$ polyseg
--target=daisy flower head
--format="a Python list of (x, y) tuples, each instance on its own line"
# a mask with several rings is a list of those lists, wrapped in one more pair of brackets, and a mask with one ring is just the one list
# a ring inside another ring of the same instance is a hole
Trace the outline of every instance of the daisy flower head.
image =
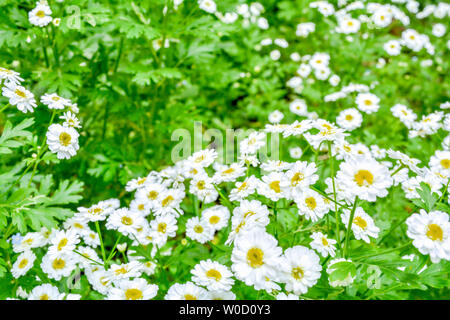
[(153, 240), (153, 243), (159, 247), (162, 247), (167, 241), (168, 237), (174, 237), (178, 228), (176, 218), (172, 215), (162, 215), (157, 217), (150, 222), (150, 229), (151, 229), (150, 233)]
[(155, 215), (165, 215), (170, 214), (175, 216), (179, 216), (182, 212), (179, 206), (185, 195), (185, 192), (178, 189), (168, 189), (160, 193), (157, 198), (153, 210)]
[(244, 199), (255, 192), (256, 189), (260, 182), (259, 179), (253, 175), (251, 176), (246, 178), (244, 181), (240, 182), (236, 182), (235, 187), (230, 191), (229, 198), (230, 201), (240, 201)]
[(46, 244), (46, 240), (40, 233), (36, 232), (29, 232), (24, 236), (17, 240), (19, 241), (13, 243), (13, 251), (16, 253), (27, 251), (31, 250), (33, 248), (37, 248), (42, 246)]
[(158, 286), (154, 284), (148, 284), (146, 280), (141, 278), (137, 278), (132, 280), (124, 280), (118, 281), (115, 285), (115, 287), (111, 287), (108, 296), (108, 300), (149, 300), (155, 297), (158, 290)]
[(51, 152), (57, 154), (57, 159), (68, 159), (74, 156), (79, 148), (78, 140), (79, 134), (74, 128), (70, 127), (65, 127), (59, 124), (52, 124), (48, 129), (46, 136), (47, 138), (47, 143)]
[(313, 240), (310, 244), (310, 246), (322, 255), (322, 257), (327, 257), (328, 255), (332, 257), (334, 257), (336, 253), (335, 252), (336, 248), (335, 245), (337, 242), (336, 240), (328, 238), (327, 236), (320, 232), (314, 232), (311, 236)]
[(399, 41), (395, 40), (388, 40), (383, 46), (383, 47), (387, 54), (391, 55), (392, 56), (396, 56), (400, 54), (401, 52), (402, 47)]
[(431, 260), (433, 263), (437, 263), (441, 260), (450, 260), (450, 223), (448, 214), (441, 211), (432, 211), (428, 213), (421, 208), (420, 213), (415, 213), (406, 220), (407, 230), (407, 236), (413, 240), (413, 244), (423, 255), (430, 255)]
[(280, 263), (281, 273), (281, 278), (284, 283), (286, 283), (286, 290), (298, 295), (306, 293), (310, 287), (314, 286), (321, 275), (322, 266), (320, 264), (320, 258), (314, 251), (303, 246), (294, 246), (294, 247), (286, 249), (282, 258), (282, 262)]
[(18, 110), (24, 113), (30, 112), (34, 112), (34, 110), (37, 106), (34, 96), (34, 94), (29, 91), (22, 86), (11, 83), (6, 83), (2, 90), (2, 95), (9, 99), (9, 103), (14, 106), (17, 106)]
[(385, 197), (388, 193), (387, 189), (394, 183), (390, 176), (388, 168), (380, 164), (372, 158), (366, 157), (368, 158), (348, 159), (340, 165), (340, 169), (337, 174), (337, 181), (341, 188), (346, 190), (347, 193), (353, 198), (357, 196), (362, 199), (371, 202), (375, 202), (377, 197)]
[(310, 119), (306, 119), (301, 121), (295, 120), (294, 122), (287, 126), (283, 132), (283, 137), (296, 136), (302, 135), (313, 127), (313, 123)]
[(113, 282), (119, 281), (123, 279), (135, 278), (140, 277), (143, 271), (143, 267), (141, 263), (138, 261), (130, 261), (129, 263), (121, 264), (112, 264), (110, 268), (107, 272), (109, 279)]
[(31, 250), (27, 250), (27, 251), (22, 252), (18, 257), (12, 267), (11, 272), (14, 278), (18, 278), (26, 274), (33, 266), (35, 259), (36, 261), (36, 256)]
[(66, 277), (70, 275), (76, 267), (76, 260), (73, 253), (63, 253), (51, 254), (47, 253), (42, 259), (41, 266), (42, 271), (51, 279), (58, 281), (63, 277)]
[(270, 123), (280, 123), (283, 118), (284, 118), (284, 114), (278, 110), (272, 111), (269, 115), (268, 119)]
[(306, 189), (301, 193), (295, 196), (294, 200), (297, 205), (298, 209), (298, 214), (306, 217), (309, 221), (309, 219), (315, 222), (324, 217), (324, 216), (329, 210), (329, 206), (325, 204), (324, 199), (320, 194), (313, 190)]
[[(373, 220), (361, 207), (357, 207), (355, 211), (351, 227), (356, 239), (359, 240), (363, 240), (368, 243), (370, 243), (369, 237), (377, 238), (380, 231), (379, 227), (376, 227)], [(344, 208), (344, 212), (341, 215), (342, 222), (347, 226), (348, 225), (351, 214), (350, 210)]]
[(368, 114), (370, 114), (378, 111), (380, 99), (375, 95), (371, 93), (359, 93), (356, 98), (356, 102), (358, 109)]
[(78, 207), (78, 214), (75, 216), (81, 219), (82, 219), (86, 222), (92, 222), (105, 220), (105, 219), (115, 210), (99, 203), (88, 208), (82, 207)]
[(205, 222), (210, 225), (210, 227), (217, 231), (218, 230), (220, 230), (224, 228), (228, 225), (228, 222), (230, 215), (229, 209), (227, 207), (220, 205), (216, 205), (214, 206), (203, 210), (201, 219)]
[(186, 223), (186, 236), (202, 244), (212, 240), (214, 237), (215, 230), (207, 221), (201, 220), (197, 217), (191, 217)]
[(213, 0), (198, 0), (199, 8), (209, 13), (215, 13), (217, 9), (216, 4)]
[(234, 283), (233, 275), (229, 269), (225, 266), (215, 261), (209, 260), (204, 260), (197, 264), (191, 272), (193, 274), (192, 281), (198, 285), (205, 287), (211, 291), (230, 291)]
[(51, 18), (52, 11), (48, 5), (41, 2), (39, 3), (38, 3), (36, 7), (28, 13), (29, 22), (34, 25), (36, 26), (43, 27), (47, 26), (51, 21), (52, 23), (52, 16)]
[(182, 284), (176, 283), (171, 286), (168, 291), (164, 298), (166, 300), (209, 300), (209, 296), (208, 291), (198, 286), (191, 282), (186, 282), (188, 283)]
[(219, 194), (218, 193), (214, 186), (214, 180), (206, 175), (197, 175), (191, 180), (190, 185), (189, 192), (197, 197), (201, 201), (204, 203), (210, 203), (216, 200)]
[(402, 104), (396, 104), (390, 109), (393, 115), (398, 118), (401, 122), (405, 124), (407, 128), (412, 128), (412, 126), (417, 117), (417, 115), (410, 109), (406, 106)]
[(64, 120), (63, 126), (67, 127), (80, 128), (81, 128), (80, 122), (76, 115), (70, 111), (68, 111), (63, 114), (63, 116), (58, 117), (63, 120)]
[(218, 154), (215, 150), (211, 149), (203, 149), (205, 150), (198, 151), (196, 152), (187, 159), (192, 166), (192, 167), (199, 168), (203, 168), (207, 167), (213, 163), (216, 158), (217, 158)]
[(240, 142), (240, 152), (246, 154), (256, 154), (257, 151), (266, 144), (265, 140), (267, 135), (263, 132), (251, 132), (248, 137)]
[(286, 177), (288, 181), (291, 191), (292, 197), (295, 197), (303, 192), (304, 189), (309, 188), (309, 186), (317, 182), (320, 177), (316, 174), (317, 170), (316, 164), (314, 162), (310, 163), (306, 161), (296, 161), (286, 173)]
[(60, 293), (57, 287), (50, 284), (43, 284), (33, 288), (33, 289), (28, 296), (28, 300), (63, 300), (65, 294), (64, 293)]
[(278, 172), (270, 172), (268, 175), (262, 176), (261, 180), (260, 185), (257, 189), (258, 193), (273, 201), (277, 201), (283, 198), (285, 198), (289, 195), (288, 191), (289, 183), (284, 173)]
[(448, 151), (436, 150), (435, 154), (431, 157), (429, 163), (430, 169), (434, 170), (440, 173), (441, 175), (447, 179), (450, 178), (450, 151)]
[(6, 85), (13, 86), (18, 86), (24, 79), (20, 77), (20, 73), (1, 67), (0, 68), (0, 82), (1, 84), (1, 80), (5, 80), (4, 84)]
[(264, 282), (266, 282), (266, 278), (273, 279), (278, 277), (280, 258), (282, 253), (282, 249), (278, 245), (277, 241), (274, 237), (263, 230), (258, 228), (238, 236), (235, 242), (231, 257), (232, 264), (231, 268), (234, 273), (236, 278), (244, 282), (248, 285), (253, 285), (256, 287), (264, 287)]
[(71, 101), (67, 99), (61, 97), (55, 93), (49, 94), (47, 93), (41, 97), (41, 103), (48, 106), (49, 109), (63, 109), (68, 106), (72, 105)]
[(66, 253), (72, 253), (76, 246), (80, 241), (76, 230), (71, 229), (67, 231), (64, 230), (56, 231), (50, 236), (50, 245), (48, 249), (48, 254), (52, 255)]
[(294, 147), (289, 149), (289, 154), (291, 158), (296, 159), (300, 159), (303, 153), (303, 150), (299, 147)]
[(219, 184), (223, 182), (227, 182), (234, 181), (238, 178), (244, 175), (246, 171), (246, 168), (242, 165), (238, 163), (233, 163), (229, 166), (216, 163), (215, 162), (214, 167), (216, 171), (212, 179), (214, 179), (213, 180), (215, 184)]
[(338, 20), (338, 27), (336, 27), (336, 32), (340, 33), (347, 34), (355, 33), (359, 31), (361, 25), (360, 21), (349, 16), (345, 16), (339, 19)]
[(121, 208), (114, 211), (107, 219), (106, 228), (116, 230), (126, 236), (132, 237), (132, 235), (136, 235), (137, 229), (142, 223), (144, 219), (144, 217), (140, 212), (136, 211), (132, 211), (127, 208)]
[(347, 109), (340, 112), (336, 120), (336, 123), (342, 128), (348, 131), (351, 131), (355, 129), (360, 127), (363, 119), (361, 114), (358, 110), (354, 108), (349, 108), (351, 109)]

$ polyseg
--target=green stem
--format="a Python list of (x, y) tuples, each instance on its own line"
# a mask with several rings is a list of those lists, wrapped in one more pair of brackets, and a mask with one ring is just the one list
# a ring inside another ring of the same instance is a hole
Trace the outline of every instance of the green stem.
[(100, 228), (98, 221), (95, 221), (96, 230), (98, 234), (100, 240), (102, 256), (104, 262), (104, 266), (106, 270), (107, 268), (107, 261), (105, 251), (105, 249), (101, 233)]
[(11, 105), (9, 104), (11, 103), (7, 103), (4, 107), (0, 109), (0, 112), (2, 112)]
[(352, 225), (354, 216), (356, 210), (358, 199), (358, 197), (356, 197), (354, 203), (350, 216), (348, 223), (347, 230), (345, 238), (344, 255), (345, 258), (347, 258), (348, 252), (348, 246), (350, 235)]
[(120, 240), (121, 240), (122, 234), (120, 234), (115, 243), (108, 257), (107, 258), (106, 263), (107, 263), (113, 258), (115, 254), (115, 250)]
[(331, 141), (328, 141), (328, 150), (330, 157), (330, 162), (331, 176), (332, 180), (333, 192), (335, 208), (336, 231), (336, 238), (338, 246), (339, 248), (340, 246), (340, 229), (339, 216), (337, 204), (337, 198), (335, 182), (334, 173), (334, 157), (332, 154), (332, 145)]
[[(28, 185), (29, 188), (36, 172), (37, 167), (40, 160), (41, 155), (46, 151), (47, 147), (45, 144), (46, 142), (46, 137), (44, 136), (43, 140), (40, 147), (39, 148), (38, 153), (35, 160), (34, 165), (33, 171), (30, 179)], [(52, 124), (56, 115), (56, 110), (53, 110), (53, 112), (48, 126), (49, 128)], [(45, 145), (45, 149), (44, 147)]]

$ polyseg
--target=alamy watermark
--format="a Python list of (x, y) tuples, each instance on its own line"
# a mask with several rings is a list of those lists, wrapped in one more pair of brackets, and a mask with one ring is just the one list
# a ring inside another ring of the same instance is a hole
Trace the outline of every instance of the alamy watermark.
[[(241, 149), (241, 142), (248, 138), (251, 133), (257, 131), (253, 129), (235, 129), (229, 128), (221, 130), (216, 128), (204, 129), (201, 121), (194, 121), (193, 130), (189, 130), (184, 128), (179, 128), (173, 131), (171, 137), (171, 142), (179, 142), (172, 148), (171, 155), (171, 159), (174, 163), (187, 158), (195, 152), (208, 148), (216, 150), (218, 154), (217, 162), (228, 165), (238, 161), (242, 150)], [(258, 150), (257, 155), (260, 162), (271, 160), (280, 160), (280, 133), (265, 133), (265, 145)]]

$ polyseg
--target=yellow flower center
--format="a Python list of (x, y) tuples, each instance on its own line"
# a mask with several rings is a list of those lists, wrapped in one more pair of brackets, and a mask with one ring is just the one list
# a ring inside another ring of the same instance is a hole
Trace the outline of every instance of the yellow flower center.
[(247, 182), (243, 182), (239, 188), (238, 187), (238, 191), (241, 191), (247, 188), (247, 184), (248, 186)]
[(24, 268), (28, 265), (28, 261), (27, 259), (23, 259), (22, 262), (21, 260), (18, 266), (19, 269), (23, 269)]
[(222, 276), (220, 272), (214, 269), (211, 269), (206, 272), (206, 276), (209, 278), (213, 278), (217, 281), (221, 280)]
[(317, 206), (317, 203), (314, 197), (310, 197), (305, 199), (305, 203), (310, 210), (314, 210)]
[(147, 195), (148, 199), (153, 200), (155, 200), (157, 197), (159, 193), (155, 191), (150, 191)]
[(202, 233), (204, 229), (203, 228), (201, 225), (197, 225), (192, 229), (197, 233)]
[(200, 191), (201, 190), (205, 189), (205, 181), (201, 180), (197, 182), (197, 187)]
[(37, 10), (36, 16), (40, 18), (44, 18), (45, 16), (45, 12), (41, 10), (39, 10), (38, 12)]
[(218, 223), (220, 221), (220, 217), (216, 216), (211, 216), (209, 220), (210, 224), (214, 224), (213, 225)]
[(165, 233), (166, 232), (167, 224), (163, 222), (161, 223), (159, 223), (157, 228), (158, 232), (163, 233)]
[(67, 132), (62, 132), (59, 137), (60, 144), (64, 146), (68, 146), (71, 142), (71, 138), (70, 134), (66, 133)]
[(349, 114), (348, 115), (347, 114), (345, 118), (348, 122), (349, 121), (353, 120), (353, 116)]
[(185, 294), (184, 296), (185, 300), (198, 300), (196, 299), (198, 298), (193, 295), (189, 294)]
[(446, 169), (449, 169), (450, 167), (450, 159), (444, 159), (440, 161), (441, 166)]
[(137, 208), (139, 208), (137, 209), (141, 211), (145, 209), (145, 205), (143, 204), (139, 204)]
[(280, 181), (274, 181), (269, 184), (270, 189), (271, 189), (277, 193), (280, 193), (281, 191), (280, 185)]
[(55, 259), (52, 264), (53, 269), (58, 270), (62, 269), (64, 268), (66, 264), (64, 260), (62, 259)]
[(367, 221), (362, 218), (358, 216), (359, 217), (354, 218), (353, 223), (363, 229), (365, 229), (367, 226)]
[(16, 95), (20, 96), (22, 98), (26, 98), (26, 96), (25, 92), (22, 91), (18, 89), (14, 89), (16, 90), (14, 91)]
[(427, 237), (434, 241), (438, 240), (441, 241), (443, 240), (443, 231), (441, 227), (439, 225), (435, 224), (431, 224), (429, 225), (426, 233)]
[(322, 237), (322, 243), (324, 246), (328, 246), (328, 242), (326, 238), (324, 237)]
[(143, 296), (143, 295), (142, 291), (138, 289), (133, 288), (131, 289), (127, 289), (125, 292), (126, 301), (127, 300), (137, 300), (142, 298)]
[(116, 275), (125, 274), (128, 272), (124, 267), (120, 267), (122, 268), (115, 270), (115, 273)]
[(247, 253), (247, 261), (249, 265), (253, 268), (257, 268), (261, 267), (264, 263), (263, 260), (264, 254), (262, 250), (258, 248), (251, 248)]
[(64, 238), (61, 240), (60, 241), (57, 248), (58, 248), (58, 251), (62, 250), (62, 248), (63, 248), (67, 245), (68, 241), (68, 239), (66, 238)]
[(230, 168), (228, 169), (223, 171), (222, 174), (230, 174), (234, 172), (236, 170), (234, 168)]
[(373, 181), (374, 178), (372, 173), (370, 171), (366, 170), (360, 170), (355, 174), (354, 178), (355, 182), (361, 187), (367, 185), (372, 185)]
[(300, 172), (296, 172), (298, 173), (295, 173), (293, 177), (291, 179), (291, 186), (297, 186), (298, 183), (304, 179), (304, 175)]
[(46, 294), (44, 294), (40, 296), (39, 300), (49, 300), (49, 296)]
[(304, 271), (299, 267), (295, 267), (297, 268), (293, 268), (291, 274), (293, 278), (297, 280), (301, 280), (304, 276)]
[(128, 226), (133, 224), (133, 220), (129, 217), (125, 216), (121, 218), (122, 225), (123, 224)]
[(170, 194), (169, 196), (168, 196), (164, 199), (163, 199), (162, 203), (161, 203), (163, 207), (165, 207), (169, 205), (174, 199)]

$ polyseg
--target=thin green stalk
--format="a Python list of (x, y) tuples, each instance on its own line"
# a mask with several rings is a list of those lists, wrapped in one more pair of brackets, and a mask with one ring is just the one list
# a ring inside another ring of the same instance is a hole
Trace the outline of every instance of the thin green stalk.
[(352, 225), (354, 216), (356, 209), (358, 201), (358, 197), (356, 197), (354, 203), (350, 216), (347, 227), (347, 230), (345, 238), (344, 255), (345, 258), (347, 258), (348, 252), (348, 246), (350, 235)]
[[(38, 153), (35, 160), (32, 174), (28, 184), (28, 186), (29, 188), (36, 172), (37, 167), (39, 162), (40, 162), (40, 158), (45, 151), (46, 151), (47, 147), (45, 144), (46, 142), (46, 137), (44, 136), (41, 146), (39, 148)], [(47, 127), (50, 127), (52, 124), (56, 115), (56, 110), (53, 110), (53, 112), (49, 123)], [(45, 149), (44, 147), (45, 145)]]
[(101, 233), (100, 228), (98, 221), (95, 221), (96, 230), (100, 240), (102, 256), (104, 262), (104, 266), (106, 270), (107, 269), (107, 265), (106, 260), (107, 262), (105, 251), (105, 249)]
[(115, 254), (115, 250), (120, 240), (121, 240), (122, 234), (120, 234), (115, 243), (108, 257), (107, 258), (106, 263), (107, 263), (113, 258)]
[(4, 107), (0, 109), (0, 112), (2, 112), (11, 105), (9, 104), (11, 103), (7, 103)]
[(332, 145), (331, 141), (328, 141), (328, 149), (330, 161), (331, 176), (332, 180), (333, 192), (335, 208), (336, 231), (336, 238), (339, 249), (340, 247), (340, 242), (341, 244), (340, 237), (340, 229), (339, 216), (337, 204), (337, 198), (335, 182), (334, 173), (334, 157), (332, 154)]
[(88, 260), (89, 260), (101, 266), (103, 266), (103, 264), (99, 263), (99, 262), (92, 259), (88, 257), (87, 257), (81, 253), (76, 250), (74, 250), (74, 252)]

